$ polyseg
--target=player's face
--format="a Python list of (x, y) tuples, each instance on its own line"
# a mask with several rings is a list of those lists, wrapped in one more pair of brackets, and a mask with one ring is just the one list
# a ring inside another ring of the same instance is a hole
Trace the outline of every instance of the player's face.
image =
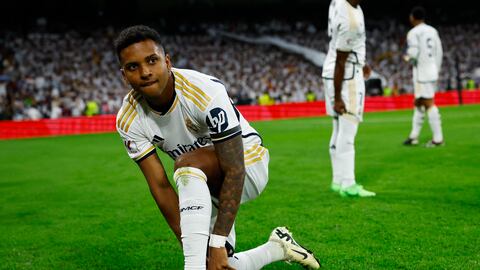
[(145, 40), (131, 45), (121, 51), (120, 56), (123, 77), (135, 90), (148, 97), (153, 98), (160, 98), (165, 91), (171, 71), (171, 63), (168, 55), (165, 55), (162, 49), (152, 40)]

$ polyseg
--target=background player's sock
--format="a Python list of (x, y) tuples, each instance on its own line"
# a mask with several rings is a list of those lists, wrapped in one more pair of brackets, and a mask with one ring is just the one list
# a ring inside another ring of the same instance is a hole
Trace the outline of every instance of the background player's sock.
[(443, 136), (441, 124), (441, 119), (439, 111), (437, 107), (435, 106), (431, 106), (427, 112), (430, 126), (433, 134), (433, 141), (438, 143), (443, 142)]
[(192, 167), (184, 167), (176, 170), (174, 174), (174, 179), (178, 189), (180, 213), (180, 225), (182, 233), (182, 240), (185, 263), (184, 269), (206, 269), (206, 256), (208, 243), (211, 212), (211, 200), (209, 190), (206, 182), (207, 178), (203, 171)]
[(339, 131), (337, 140), (336, 155), (336, 160), (339, 171), (340, 176), (342, 180), (342, 188), (348, 187), (355, 184), (355, 176), (354, 172), (355, 154), (354, 143), (356, 134), (358, 129), (358, 121), (347, 118), (343, 116), (339, 116)]
[(336, 161), (336, 146), (338, 134), (338, 126), (339, 128), (338, 119), (334, 118), (332, 122), (333, 123), (332, 128), (332, 134), (330, 140), (329, 147), (329, 151), (331, 160), (332, 168), (332, 183), (337, 185), (340, 186), (341, 184), (341, 179), (337, 172), (339, 172), (338, 165)]
[(270, 241), (256, 248), (246, 251), (234, 254), (234, 256), (229, 258), (229, 265), (238, 270), (257, 270), (273, 262), (279, 261), (285, 258), (284, 252), (282, 246), (278, 243)]
[(417, 139), (421, 131), (423, 125), (424, 119), (424, 114), (425, 114), (423, 109), (424, 108), (420, 109), (417, 107), (415, 107), (412, 121), (412, 128), (409, 138), (413, 139)]

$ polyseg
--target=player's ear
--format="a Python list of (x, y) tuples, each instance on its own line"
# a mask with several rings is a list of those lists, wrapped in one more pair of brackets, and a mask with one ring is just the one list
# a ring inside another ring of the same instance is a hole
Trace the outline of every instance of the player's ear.
[(129, 87), (130, 85), (130, 84), (126, 76), (125, 71), (123, 68), (120, 69), (122, 76), (125, 86)]
[(165, 54), (165, 60), (167, 67), (168, 70), (170, 71), (172, 67), (172, 66), (169, 54)]

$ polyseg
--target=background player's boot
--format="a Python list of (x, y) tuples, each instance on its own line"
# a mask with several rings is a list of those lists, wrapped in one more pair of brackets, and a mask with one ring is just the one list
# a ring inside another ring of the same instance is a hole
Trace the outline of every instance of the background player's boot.
[(336, 193), (338, 193), (340, 191), (341, 187), (341, 185), (339, 184), (333, 183), (332, 181), (330, 189)]
[(365, 190), (362, 185), (357, 184), (353, 184), (352, 186), (346, 188), (342, 188), (340, 191), (340, 195), (343, 197), (372, 197), (376, 196), (376, 193), (371, 191)]
[(403, 145), (408, 146), (415, 146), (419, 144), (419, 143), (418, 139), (407, 138), (403, 143)]
[(430, 148), (432, 148), (442, 146), (444, 145), (444, 142), (443, 141), (439, 142), (436, 142), (432, 140), (428, 141), (425, 145), (425, 147)]
[(272, 232), (270, 236), (269, 241), (273, 241), (279, 243), (282, 247), (284, 251), (285, 255), (285, 261), (289, 263), (294, 262), (299, 263), (307, 269), (317, 269), (321, 267), (319, 260), (314, 256), (313, 252), (305, 248), (300, 245), (293, 239), (292, 234), (286, 227), (276, 227)]

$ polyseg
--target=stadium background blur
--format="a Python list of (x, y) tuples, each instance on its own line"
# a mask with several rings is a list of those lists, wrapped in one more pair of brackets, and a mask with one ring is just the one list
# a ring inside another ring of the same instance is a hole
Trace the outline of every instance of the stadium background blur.
[[(87, 104), (91, 105), (89, 113), (113, 114), (128, 89), (122, 82), (112, 45), (113, 36), (123, 27), (140, 23), (153, 26), (165, 36), (165, 46), (172, 55), (176, 66), (193, 68), (219, 76), (229, 87), (230, 95), (240, 104), (258, 103), (260, 94), (267, 92), (279, 106), (238, 106), (245, 112), (271, 113), (280, 107), (289, 110), (306, 109), (313, 116), (321, 115), (323, 92), (320, 68), (304, 57), (274, 46), (248, 43), (226, 37), (225, 33), (255, 37), (271, 35), (325, 52), (328, 1), (227, 0), (97, 1), (2, 1), (0, 10), (0, 119), (61, 118), (36, 121), (0, 121), (0, 269), (182, 269), (182, 251), (151, 197), (142, 174), (129, 158), (115, 129), (114, 114), (91, 117), (69, 117), (86, 113)], [(269, 185), (260, 198), (242, 206), (236, 221), (239, 250), (248, 250), (267, 240), (272, 228), (282, 225), (289, 226), (298, 240), (317, 253), (325, 269), (480, 269), (480, 168), (478, 164), (480, 145), (480, 93), (466, 88), (477, 88), (480, 45), (478, 11), (467, 1), (363, 0), (362, 6), (367, 20), (367, 60), (381, 78), (382, 88), (391, 87), (391, 96), (411, 92), (410, 68), (400, 61), (408, 25), (408, 14), (412, 6), (422, 3), (427, 9), (430, 23), (439, 29), (445, 52), (440, 84), (443, 92), (435, 98), (441, 109), (446, 145), (438, 148), (405, 147), (401, 144), (411, 126), (413, 95), (367, 98), (365, 120), (356, 139), (356, 174), (359, 181), (378, 193), (375, 199), (345, 199), (330, 191), (331, 170), (328, 149), (331, 127), (331, 117), (308, 117), (251, 123), (261, 134), (271, 154)], [(397, 101), (407, 110), (369, 113), (369, 104), (393, 110)], [(165, 154), (158, 151), (168, 175), (173, 176), (173, 162)], [(264, 269), (269, 270), (301, 269), (297, 266), (279, 262)], [(287, 104), (292, 101), (304, 101), (309, 89), (320, 102)], [(464, 88), (464, 106), (457, 106), (457, 92), (448, 89)], [(378, 81), (369, 86), (370, 95), (389, 95), (378, 91)], [(432, 136), (425, 127), (419, 141), (424, 142)]]
[[(21, 0), (2, 3), (3, 14), (0, 19), (0, 119), (33, 119), (116, 113), (128, 88), (122, 81), (112, 43), (113, 38), (123, 27), (134, 24), (145, 24), (155, 27), (164, 37), (164, 44), (176, 67), (195, 69), (218, 77), (224, 81), (233, 100), (238, 104), (266, 104), (323, 100), (323, 87), (320, 76), (322, 67), (314, 64), (314, 59), (268, 44), (248, 43), (224, 34), (254, 38), (270, 36), (323, 53), (327, 51), (326, 18), (329, 1), (300, 0), (295, 2), (270, 0), (254, 1), (226, 0), (150, 1), (145, 0), (129, 1), (75, 1), (66, 5), (56, 1), (43, 1), (29, 2)], [(475, 9), (466, 8), (468, 1), (443, 2), (433, 1), (389, 1), (388, 6), (377, 0), (367, 0), (362, 3), (367, 25), (367, 60), (375, 73), (367, 83), (367, 94), (372, 95), (399, 95), (412, 92), (411, 68), (401, 60), (405, 47), (405, 37), (409, 28), (408, 13), (413, 5), (423, 4), (428, 12), (427, 22), (438, 28), (444, 47), (444, 60), (439, 85), (441, 91), (456, 89), (477, 89), (480, 80), (480, 27)]]

